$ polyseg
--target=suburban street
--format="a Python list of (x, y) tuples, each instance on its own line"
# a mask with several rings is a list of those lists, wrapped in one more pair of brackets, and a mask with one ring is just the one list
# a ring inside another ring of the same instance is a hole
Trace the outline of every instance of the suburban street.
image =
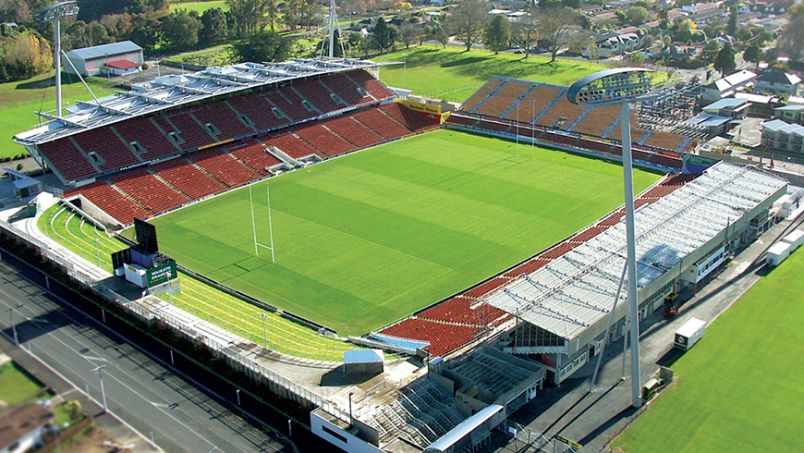
[(129, 344), (117, 335), (102, 328), (93, 320), (24, 279), (14, 267), (0, 261), (0, 326), (6, 340), (13, 341), (15, 333), (11, 325), (15, 324), (20, 346), (31, 353), (80, 391), (89, 394), (99, 407), (104, 405), (103, 387), (108, 410), (147, 440), (166, 451), (213, 452), (296, 451), (285, 436), (266, 426), (257, 427), (222, 406), (181, 377)]

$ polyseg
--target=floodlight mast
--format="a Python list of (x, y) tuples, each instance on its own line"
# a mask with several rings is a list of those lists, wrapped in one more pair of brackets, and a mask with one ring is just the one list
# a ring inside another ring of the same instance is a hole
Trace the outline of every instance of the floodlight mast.
[(58, 3), (47, 7), (39, 13), (41, 20), (53, 22), (53, 31), (55, 76), (56, 96), (56, 117), (62, 117), (62, 98), (61, 75), (61, 66), (60, 17), (76, 16), (79, 11), (79, 7), (76, 1), (71, 0)]
[(631, 131), (630, 104), (648, 98), (652, 89), (652, 81), (648, 74), (650, 70), (639, 68), (620, 68), (598, 71), (575, 82), (567, 91), (567, 98), (572, 104), (604, 105), (621, 104), (620, 120), (624, 178), (627, 256), (626, 264), (627, 294), (629, 305), (631, 361), (631, 376), (632, 406), (638, 408), (642, 406), (639, 354), (638, 278), (636, 254), (636, 240), (634, 215), (633, 164), (631, 145)]

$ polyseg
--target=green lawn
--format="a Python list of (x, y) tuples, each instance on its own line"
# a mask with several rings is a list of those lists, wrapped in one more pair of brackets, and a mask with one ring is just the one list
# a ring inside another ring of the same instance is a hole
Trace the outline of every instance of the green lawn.
[[(0, 145), (0, 158), (25, 153), (25, 149), (12, 141), (12, 136), (18, 133), (35, 127), (38, 123), (37, 111), (55, 111), (55, 90), (53, 78), (53, 71), (27, 80), (0, 84)], [(92, 98), (78, 79), (64, 74), (63, 79), (63, 98), (65, 107), (77, 100), (91, 100)], [(114, 80), (110, 81), (105, 79), (89, 78), (88, 83), (97, 97), (108, 95), (114, 91)]]
[(800, 451), (804, 442), (804, 404), (804, 359), (804, 334), (801, 327), (804, 323), (804, 305), (801, 298), (804, 293), (804, 250), (799, 250), (748, 291), (739, 301), (708, 328), (704, 339), (675, 363), (677, 383), (669, 389), (614, 442), (615, 446), (627, 452), (785, 452)]
[(177, 1), (171, 0), (170, 11), (179, 10), (184, 10), (191, 12), (195, 11), (201, 16), (207, 9), (218, 8), (228, 12), (229, 6), (225, 0), (195, 1)]
[(0, 402), (11, 405), (29, 401), (42, 388), (41, 384), (13, 362), (8, 362), (0, 367)]
[[(187, 312), (258, 344), (265, 345), (275, 351), (296, 357), (334, 362), (342, 361), (344, 351), (358, 348), (352, 344), (319, 335), (315, 331), (245, 302), (206, 285), (184, 274), (179, 274), (181, 293), (162, 297), (166, 301)], [(62, 206), (55, 205), (41, 215), (38, 222), (38, 228), (50, 237), (89, 261), (111, 271), (110, 254), (126, 247), (123, 243), (111, 237)], [(395, 356), (386, 356), (391, 360)]]
[(403, 64), (380, 68), (380, 79), (390, 86), (411, 89), (414, 93), (434, 98), (460, 102), (464, 101), (477, 89), (495, 75), (562, 85), (568, 85), (584, 75), (606, 68), (605, 66), (589, 62), (565, 59), (560, 59), (549, 65), (549, 57), (531, 56), (526, 60), (522, 60), (522, 55), (507, 53), (496, 55), (491, 51), (479, 50), (464, 52), (462, 48), (452, 47), (443, 48), (426, 45), (379, 56), (372, 60), (386, 62), (407, 62), (407, 69)]
[[(258, 241), (268, 243), (266, 184), (270, 187), (277, 262), (272, 264), (266, 249), (254, 256), (248, 189), (237, 190), (154, 219), (162, 251), (193, 269), (269, 303), (337, 330), (341, 334), (364, 334), (481, 281), (582, 228), (620, 204), (622, 196), (621, 167), (614, 164), (536, 147), (534, 159), (529, 146), (451, 131), (441, 130), (380, 146), (262, 182), (253, 188)], [(658, 175), (637, 171), (634, 179), (639, 190), (658, 180)]]

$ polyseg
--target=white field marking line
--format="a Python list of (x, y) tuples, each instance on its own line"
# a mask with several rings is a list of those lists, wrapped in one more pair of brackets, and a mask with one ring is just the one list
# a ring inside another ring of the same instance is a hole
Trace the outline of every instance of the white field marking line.
[[(51, 366), (36, 354), (24, 348), (20, 347), (22, 351), (33, 358), (55, 375), (73, 387), (73, 389), (84, 395), (99, 406), (102, 406), (101, 402), (90, 394), (85, 392), (81, 387)], [(106, 412), (141, 438), (158, 451), (163, 451), (160, 447), (115, 413), (108, 410)], [(64, 366), (72, 372), (76, 372), (66, 365), (54, 357), (49, 355), (52, 360)], [(14, 341), (1, 331), (0, 334), (4, 335), (9, 341)], [(0, 300), (4, 307), (8, 307), (4, 300)], [(1, 290), (2, 291), (8, 298), (8, 294)]]
[[(256, 324), (246, 322), (245, 324), (242, 319), (236, 317), (218, 308), (201, 301), (197, 302), (205, 306), (210, 310), (214, 311), (222, 316), (211, 315), (218, 321), (228, 326), (233, 333), (240, 333), (257, 338), (261, 338), (261, 336), (243, 327), (244, 324), (251, 325), (256, 327)], [(290, 349), (284, 347), (282, 343), (274, 343), (278, 351)], [(314, 348), (313, 351), (321, 351), (326, 353), (331, 351)], [(313, 356), (313, 353), (307, 353), (308, 357), (301, 357), (304, 358), (309, 358)], [(269, 340), (267, 345), (271, 346), (271, 341)], [(195, 307), (199, 312), (201, 311), (199, 307)], [(216, 324), (213, 321), (212, 324)], [(297, 344), (294, 341), (293, 344)], [(235, 323), (236, 321), (240, 323)]]
[[(223, 315), (221, 318), (215, 318), (241, 331), (252, 335), (261, 339), (261, 335), (257, 334), (255, 329), (254, 331), (247, 330), (243, 325), (252, 326), (256, 329), (259, 325), (257, 323), (249, 321), (248, 318), (240, 318), (235, 315), (232, 315), (217, 306), (212, 305), (201, 300), (193, 298), (195, 300), (199, 303), (212, 310)], [(321, 349), (308, 347), (304, 349), (316, 351), (322, 351)], [(233, 321), (226, 321), (230, 320), (238, 321), (240, 323), (235, 325)], [(290, 340), (291, 344), (299, 344), (294, 341)], [(269, 344), (272, 342), (269, 337)], [(303, 347), (305, 346), (300, 344), (298, 345)], [(330, 352), (326, 350), (322, 352)], [(273, 335), (279, 335), (274, 333)]]
[[(309, 356), (316, 354), (316, 356), (322, 353), (327, 357), (336, 355), (340, 358), (337, 353), (352, 349), (347, 344), (341, 341), (331, 340), (325, 338), (321, 338), (311, 332), (309, 338), (304, 338), (286, 329), (278, 329), (274, 328), (273, 331), (280, 330), (291, 336), (298, 338), (303, 341), (315, 339), (316, 343), (322, 343), (322, 339), (328, 343), (334, 346), (330, 348), (321, 345), (327, 349), (323, 349), (316, 347), (311, 347), (288, 338), (285, 346), (281, 343), (273, 343), (277, 346), (276, 350), (284, 349), (291, 357), (298, 357), (291, 352), (297, 351), (301, 354)], [(90, 249), (94, 249), (94, 244), (89, 243), (80, 237), (75, 235), (70, 230), (70, 225), (73, 219), (79, 219), (73, 214), (69, 215), (64, 225), (65, 230), (76, 240), (73, 241), (62, 235), (64, 239), (69, 241), (89, 254)], [(253, 332), (231, 322), (222, 319), (222, 321), (231, 326), (256, 338), (261, 338), (261, 334), (258, 333), (257, 324), (252, 322), (246, 323), (256, 328)], [(207, 303), (200, 299), (194, 297), (189, 294), (186, 296), (208, 307), (215, 309), (216, 312), (227, 315), (230, 319), (239, 320), (240, 318), (230, 315), (218, 306)], [(192, 281), (205, 288), (203, 284), (192, 279), (188, 279)], [(82, 242), (87, 247), (82, 247), (74, 241)], [(291, 322), (282, 319), (283, 326)], [(192, 306), (192, 303), (185, 302), (188, 306)], [(277, 319), (281, 319), (279, 316), (273, 315)], [(114, 241), (111, 238), (105, 240)], [(193, 291), (193, 289), (188, 288), (189, 291)], [(304, 329), (299, 326), (299, 330)], [(323, 361), (333, 361), (331, 359)], [(98, 236), (103, 240), (105, 238)], [(238, 299), (238, 302), (243, 302)], [(308, 357), (300, 357), (303, 358), (310, 358)], [(315, 359), (320, 361), (320, 358)], [(98, 230), (93, 227), (93, 229)]]
[[(292, 329), (302, 334), (297, 334), (287, 329), (280, 328), (275, 330), (280, 330), (303, 341), (314, 341), (320, 343), (325, 343), (335, 345), (348, 346), (344, 341), (329, 339), (322, 337), (308, 329), (301, 327), (297, 327), (290, 321), (285, 320), (279, 316), (260, 309), (238, 299), (234, 299), (236, 303), (244, 304), (244, 311), (250, 312), (254, 315), (252, 319), (257, 320), (261, 319), (262, 313), (266, 313), (273, 320), (279, 321), (283, 327), (293, 325)], [(207, 297), (194, 288), (188, 288), (187, 297), (198, 300), (203, 303), (205, 301), (214, 301), (210, 304), (217, 308), (221, 306), (212, 299)], [(195, 297), (193, 293), (198, 294), (199, 297)]]
[[(37, 287), (52, 295), (63, 303), (69, 306), (75, 310), (81, 313), (96, 324), (102, 327), (96, 330), (109, 329), (99, 321), (78, 308), (74, 305), (59, 296), (52, 293), (48, 290), (26, 279), (32, 286)], [(271, 426), (264, 423), (258, 418), (253, 415), (246, 410), (240, 409), (240, 411), (259, 423), (264, 427), (268, 428), (271, 432), (275, 433), (281, 438), (286, 440), (293, 447), (295, 451), (298, 451), (294, 443), (283, 434)], [(223, 400), (228, 401), (228, 399), (223, 397), (218, 393), (213, 391), (191, 377), (177, 370), (173, 369), (173, 374), (182, 377), (186, 380), (214, 395)], [(160, 358), (150, 353), (146, 350), (141, 350), (132, 346), (133, 349), (144, 356), (148, 357), (155, 363), (169, 371), (171, 370), (170, 366)], [(132, 342), (124, 335), (115, 332), (115, 335), (125, 340), (129, 345)], [(206, 406), (218, 412), (222, 412), (208, 405)], [(141, 435), (141, 434), (132, 427), (131, 430)], [(41, 307), (41, 303), (34, 302), (37, 306)], [(123, 424), (129, 426), (126, 422), (120, 419)], [(65, 314), (68, 318), (73, 319), (73, 318)], [(91, 395), (86, 395), (91, 399), (92, 399)], [(285, 413), (280, 411), (283, 415), (287, 415)], [(161, 451), (161, 449), (157, 445), (156, 447)], [(5, 304), (1, 299), (0, 301), (5, 305)], [(99, 404), (96, 400), (92, 400)], [(237, 415), (229, 411), (233, 415)], [(113, 415), (119, 419), (114, 413)], [(75, 384), (74, 387), (78, 388)]]
[[(215, 447), (215, 444), (194, 430), (172, 414), (166, 410), (156, 407), (163, 413), (197, 437)], [(114, 376), (115, 375), (107, 371), (106, 375), (118, 384), (143, 400), (150, 403), (150, 399), (121, 380)], [(84, 358), (94, 368), (97, 364), (57, 337), (55, 331), (51, 331), (50, 337), (55, 340), (69, 350)], [(67, 336), (80, 346), (88, 348), (94, 345), (81, 342), (76, 338), (82, 336), (79, 331), (79, 336)], [(115, 364), (111, 364), (110, 369), (115, 369), (122, 373), (126, 373)], [(71, 320), (72, 322), (77, 323), (77, 321), (69, 315), (65, 313), (60, 313), (64, 316)], [(4, 294), (7, 298), (11, 296), (0, 288), (0, 293)], [(64, 365), (64, 363), (50, 355), (53, 360)], [(149, 392), (159, 399), (161, 396), (151, 391)], [(4, 306), (8, 306), (5, 302), (0, 301)], [(147, 390), (148, 386), (142, 385)], [(225, 434), (220, 437), (226, 437)]]

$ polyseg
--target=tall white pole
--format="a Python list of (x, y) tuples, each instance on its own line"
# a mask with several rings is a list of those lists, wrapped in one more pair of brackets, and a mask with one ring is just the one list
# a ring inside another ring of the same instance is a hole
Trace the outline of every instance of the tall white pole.
[(272, 259), (272, 262), (275, 262), (275, 248), (273, 231), (272, 224), (272, 210), (270, 198), (270, 190), (268, 185), (266, 185), (266, 190), (268, 209), (268, 220), (270, 243), (270, 247)]
[(631, 374), (632, 406), (638, 408), (642, 406), (639, 355), (638, 279), (637, 272), (635, 223), (634, 218), (634, 196), (632, 176), (632, 158), (630, 124), (630, 104), (627, 100), (622, 103), (621, 116), (621, 131), (623, 160), (625, 195), (627, 254), (627, 294), (629, 302), (630, 322)]
[(61, 55), (60, 32), (60, 20), (58, 16), (54, 20), (54, 52), (55, 74), (56, 100), (56, 107), (57, 109), (56, 116), (61, 118), (62, 112), (62, 98), (61, 75), (61, 63), (60, 59)]
[(334, 21), (336, 11), (335, 10), (335, 0), (330, 0), (330, 10), (328, 23), (329, 33), (329, 50), (328, 55), (330, 60), (334, 58), (334, 48), (335, 44), (334, 40), (335, 20)]
[(249, 186), (249, 199), (251, 218), (253, 236), (253, 240), (255, 252), (255, 256), (259, 256), (258, 249), (257, 238), (255, 218), (254, 211), (252, 191), (252, 186)]

